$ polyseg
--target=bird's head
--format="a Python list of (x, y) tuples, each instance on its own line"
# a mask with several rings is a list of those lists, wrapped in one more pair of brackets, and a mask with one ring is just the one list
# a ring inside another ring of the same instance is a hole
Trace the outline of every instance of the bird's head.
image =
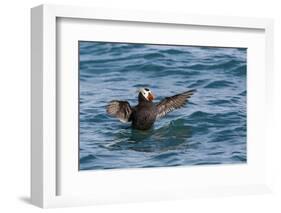
[(155, 97), (149, 88), (143, 88), (139, 89), (139, 101), (144, 100), (151, 102), (153, 101)]

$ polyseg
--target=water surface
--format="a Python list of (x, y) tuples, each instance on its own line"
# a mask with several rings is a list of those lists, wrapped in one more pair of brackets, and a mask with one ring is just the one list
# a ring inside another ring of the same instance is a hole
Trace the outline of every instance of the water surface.
[[(247, 158), (246, 145), (246, 71), (247, 65), (246, 56), (247, 50), (242, 48), (225, 48), (159, 45), (129, 44), (101, 42), (85, 42), (79, 41), (80, 58), (80, 143), (80, 170), (127, 168), (138, 168), (189, 165), (224, 164), (245, 163)], [(134, 130), (130, 128), (130, 124), (125, 124), (116, 119), (106, 115), (106, 106), (109, 101), (116, 99), (129, 101), (132, 106), (137, 104), (137, 89), (144, 86), (149, 87), (157, 97), (155, 103), (163, 98), (191, 89), (198, 89), (186, 107), (172, 112), (165, 117), (157, 121), (152, 129), (145, 131)]]

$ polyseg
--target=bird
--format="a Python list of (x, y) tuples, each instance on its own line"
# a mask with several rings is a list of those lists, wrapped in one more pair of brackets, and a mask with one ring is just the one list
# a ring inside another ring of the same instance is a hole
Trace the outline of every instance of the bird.
[(176, 109), (183, 107), (187, 103), (189, 99), (196, 91), (195, 89), (190, 90), (174, 95), (175, 96), (166, 97), (158, 103), (154, 103), (155, 96), (149, 88), (140, 88), (138, 91), (138, 104), (132, 107), (128, 101), (120, 100), (114, 100), (110, 101), (106, 107), (106, 111), (108, 115), (114, 117), (118, 118), (121, 122), (126, 123), (130, 122), (133, 129), (143, 130), (147, 130), (151, 128), (157, 119), (164, 117), (168, 113)]

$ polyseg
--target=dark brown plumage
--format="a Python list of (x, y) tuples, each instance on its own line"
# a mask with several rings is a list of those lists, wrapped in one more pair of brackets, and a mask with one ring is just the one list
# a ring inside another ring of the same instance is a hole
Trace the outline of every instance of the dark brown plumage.
[(169, 97), (164, 98), (164, 99), (155, 105), (152, 101), (154, 97), (151, 91), (146, 88), (142, 88), (139, 93), (138, 98), (139, 103), (135, 107), (131, 107), (127, 101), (122, 101), (114, 100), (110, 102), (107, 106), (107, 112), (109, 115), (117, 117), (120, 121), (125, 122), (132, 122), (132, 127), (137, 129), (144, 130), (151, 128), (157, 118), (160, 118), (164, 116), (168, 113), (176, 109), (183, 107), (187, 103), (189, 98), (194, 94), (195, 90), (191, 90)]
[(189, 98), (194, 94), (195, 90), (189, 90), (189, 91), (169, 97), (167, 97), (165, 98), (156, 105), (157, 109), (157, 118), (159, 118), (164, 116), (175, 109), (181, 108), (183, 106), (187, 103)]
[(107, 107), (107, 113), (110, 115), (116, 116), (122, 122), (128, 122), (131, 114), (132, 113), (132, 109), (130, 105), (127, 101), (122, 101), (114, 100), (110, 102)]

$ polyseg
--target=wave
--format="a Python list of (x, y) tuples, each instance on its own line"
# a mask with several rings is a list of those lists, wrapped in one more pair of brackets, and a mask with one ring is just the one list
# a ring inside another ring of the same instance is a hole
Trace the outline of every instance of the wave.
[(231, 101), (229, 100), (222, 99), (219, 99), (215, 100), (210, 100), (209, 99), (208, 104), (212, 105), (221, 106), (229, 106), (230, 103), (231, 105)]
[(146, 54), (142, 57), (145, 59), (153, 60), (154, 59), (165, 58), (165, 55), (162, 54), (158, 52), (154, 52), (156, 53), (152, 53)]
[(235, 76), (242, 77), (240, 76), (245, 76), (247, 72), (247, 65), (243, 63), (244, 64), (240, 64), (236, 67), (231, 69), (225, 70), (226, 73), (231, 74)]
[(86, 163), (90, 161), (98, 159), (97, 158), (97, 157), (91, 154), (88, 155), (83, 157), (80, 157), (80, 163)]
[(219, 127), (232, 124), (233, 125), (239, 123), (239, 125), (242, 120), (243, 122), (243, 116), (238, 114), (236, 111), (223, 112), (219, 113), (209, 113), (200, 111), (196, 111), (189, 116), (187, 118), (188, 122), (193, 122), (199, 124), (197, 125), (204, 124), (209, 126), (218, 127)]
[(237, 95), (242, 96), (244, 96), (245, 97), (247, 93), (247, 91), (245, 90)]
[(193, 83), (188, 86), (191, 88), (196, 88), (204, 86), (209, 82), (209, 79), (200, 79), (198, 80), (197, 80)]
[(205, 86), (204, 88), (213, 88), (217, 89), (218, 88), (222, 88), (229, 87), (234, 85), (234, 83), (226, 80), (218, 80), (214, 81)]
[(165, 53), (171, 55), (186, 54), (184, 55), (188, 54), (192, 54), (191, 53), (187, 51), (183, 51), (178, 49), (168, 49), (166, 50), (161, 50), (161, 53)]
[(225, 70), (230, 69), (231, 69), (236, 66), (240, 64), (241, 64), (241, 62), (240, 60), (232, 59), (230, 60), (229, 60), (221, 62), (217, 63), (219, 62), (213, 63), (215, 62), (209, 63), (207, 63), (199, 62), (195, 64), (188, 66), (188, 68), (196, 70), (209, 70), (218, 69), (220, 68)]
[[(211, 138), (210, 142), (217, 142), (215, 143), (220, 142), (229, 141), (231, 144), (231, 140), (232, 141), (237, 139), (237, 136), (239, 136), (235, 130), (231, 130), (227, 129), (228, 130), (223, 130), (215, 132), (212, 134), (212, 138)], [(228, 125), (230, 125), (229, 123)]]
[(80, 122), (84, 123), (84, 122), (89, 124), (94, 123), (101, 123), (103, 122), (104, 124), (105, 119), (106, 121), (107, 115), (105, 113), (104, 111), (104, 113), (100, 113), (100, 114), (93, 113), (89, 115), (89, 113), (87, 116), (83, 116), (83, 119), (79, 119), (81, 120)]
[[(243, 163), (247, 160), (246, 143), (247, 132), (246, 101), (247, 91), (246, 86), (247, 68), (246, 49), (175, 46), (135, 44), (125, 44), (105, 42), (80, 42), (80, 163), (80, 169), (88, 169), (137, 168), (184, 165), (199, 165), (227, 163)], [(105, 106), (112, 99), (128, 100), (132, 106), (137, 103), (137, 94), (133, 92), (140, 87), (150, 87), (159, 100), (164, 97), (175, 94), (189, 88), (197, 89), (197, 93), (192, 97), (190, 102), (184, 107), (168, 114), (163, 118), (156, 121), (154, 128), (145, 132), (131, 129), (130, 124), (124, 124), (106, 115)]]
[(237, 161), (240, 162), (245, 162), (246, 164), (247, 158), (245, 155), (237, 154), (238, 155), (231, 156), (231, 159), (237, 162)]
[(102, 58), (98, 57), (89, 59), (80, 60), (80, 66), (87, 65), (95, 65), (102, 64), (103, 66), (107, 64), (109, 64), (115, 62), (125, 61), (129, 61), (133, 59), (138, 59), (143, 56), (141, 55), (143, 54), (133, 54), (135, 55), (125, 56), (120, 56), (120, 55), (117, 57), (104, 57)]

